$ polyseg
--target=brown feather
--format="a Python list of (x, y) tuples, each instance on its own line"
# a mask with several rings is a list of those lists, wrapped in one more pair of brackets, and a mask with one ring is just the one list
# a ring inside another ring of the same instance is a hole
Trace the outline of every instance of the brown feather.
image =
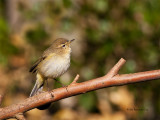
[(40, 62), (44, 60), (46, 57), (44, 57), (46, 56), (42, 57), (36, 61), (34, 65), (30, 68), (29, 72), (35, 73), (37, 71), (36, 67), (38, 66)]

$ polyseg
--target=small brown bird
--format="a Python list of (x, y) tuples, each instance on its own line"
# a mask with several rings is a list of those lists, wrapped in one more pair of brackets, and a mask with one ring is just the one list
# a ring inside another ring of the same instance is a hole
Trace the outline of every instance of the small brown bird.
[(74, 39), (72, 40), (68, 40), (63, 38), (59, 38), (55, 40), (48, 49), (45, 50), (43, 54), (31, 68), (30, 71), (31, 72), (35, 73), (36, 71), (36, 82), (30, 94), (30, 97), (35, 95), (37, 92), (41, 92), (46, 79), (51, 78), (55, 79), (56, 78), (60, 76), (66, 72), (70, 65), (70, 57), (71, 49), (70, 45), (72, 41), (74, 41)]

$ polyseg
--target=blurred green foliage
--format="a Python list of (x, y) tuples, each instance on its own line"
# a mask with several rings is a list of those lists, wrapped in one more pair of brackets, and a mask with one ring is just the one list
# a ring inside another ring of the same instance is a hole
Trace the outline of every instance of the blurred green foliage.
[(14, 46), (11, 44), (9, 36), (9, 29), (7, 24), (5, 20), (1, 17), (0, 18), (0, 63), (6, 64), (8, 60), (8, 58), (9, 56), (18, 52), (18, 49)]
[(96, 110), (96, 106), (97, 108), (96, 104), (97, 100), (96, 95), (94, 92), (91, 92), (84, 94), (80, 96), (79, 97), (79, 103), (82, 107), (88, 111), (93, 112), (97, 111)]
[(72, 3), (71, 0), (63, 0), (64, 7), (65, 7), (67, 8), (72, 7)]
[(33, 30), (30, 30), (26, 32), (26, 37), (29, 43), (33, 44), (35, 46), (43, 45), (43, 44), (45, 41), (46, 39), (47, 41), (48, 35), (44, 29), (45, 28), (41, 25), (38, 26), (38, 27)]

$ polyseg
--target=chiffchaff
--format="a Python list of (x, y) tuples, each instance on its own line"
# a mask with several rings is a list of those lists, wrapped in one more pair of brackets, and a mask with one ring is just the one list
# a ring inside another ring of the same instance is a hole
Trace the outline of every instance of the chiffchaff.
[(46, 79), (51, 78), (55, 79), (56, 78), (60, 76), (64, 73), (66, 72), (70, 65), (70, 57), (71, 49), (70, 45), (72, 41), (74, 41), (74, 39), (72, 40), (68, 40), (63, 38), (59, 38), (55, 40), (48, 49), (45, 50), (43, 54), (31, 68), (30, 71), (31, 72), (35, 73), (36, 71), (36, 82), (30, 94), (30, 97), (38, 93), (36, 92), (41, 92)]

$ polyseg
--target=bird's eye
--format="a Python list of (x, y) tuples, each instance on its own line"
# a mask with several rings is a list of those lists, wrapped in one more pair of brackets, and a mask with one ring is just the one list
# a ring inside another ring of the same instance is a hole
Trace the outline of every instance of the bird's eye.
[(64, 47), (65, 47), (65, 43), (64, 45), (61, 46)]

